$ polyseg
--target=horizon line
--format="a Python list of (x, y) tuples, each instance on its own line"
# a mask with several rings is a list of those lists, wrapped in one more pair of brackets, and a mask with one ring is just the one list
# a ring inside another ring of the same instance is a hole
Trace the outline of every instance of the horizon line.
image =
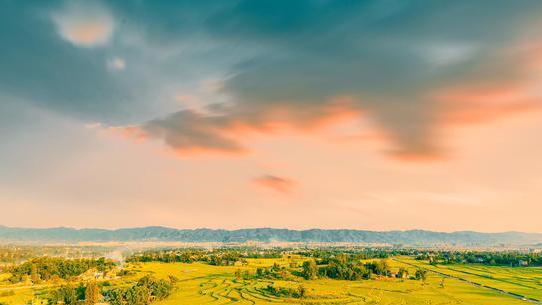
[(54, 229), (68, 229), (77, 231), (88, 230), (101, 230), (114, 232), (115, 231), (131, 229), (161, 228), (181, 231), (182, 230), (188, 230), (192, 231), (201, 230), (224, 231), (232, 232), (232, 231), (264, 229), (279, 230), (298, 231), (298, 232), (315, 230), (328, 231), (360, 231), (386, 233), (389, 232), (399, 232), (422, 231), (426, 232), (451, 234), (456, 233), (465, 233), (469, 232), (471, 233), (494, 234), (515, 233), (528, 234), (542, 234), (542, 232), (530, 232), (514, 230), (500, 231), (481, 231), (465, 229), (465, 230), (444, 231), (418, 228), (412, 229), (397, 229), (383, 230), (365, 229), (343, 228), (321, 228), (315, 227), (303, 229), (299, 229), (279, 227), (248, 227), (232, 229), (204, 227), (188, 228), (184, 228), (160, 225), (135, 226), (111, 228), (105, 227), (82, 227), (60, 226), (37, 227), (15, 226), (8, 226), (0, 224), (0, 228), (17, 229), (49, 230)]

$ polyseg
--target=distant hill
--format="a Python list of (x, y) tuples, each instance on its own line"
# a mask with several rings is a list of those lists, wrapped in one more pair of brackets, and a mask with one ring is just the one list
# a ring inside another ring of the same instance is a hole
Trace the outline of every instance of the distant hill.
[(28, 228), (16, 228), (0, 226), (0, 241), (5, 242), (76, 242), (139, 241), (167, 241), (190, 242), (226, 242), (224, 243), (255, 241), (262, 242), (341, 242), (364, 243), (379, 243), (426, 246), (437, 245), (468, 246), (528, 245), (542, 243), (542, 234), (514, 232), (492, 233), (484, 233), (469, 231), (464, 231), (448, 233), (419, 230), (397, 231), (382, 231), (348, 230), (343, 229), (335, 230), (314, 229), (306, 230), (296, 230), (265, 228), (230, 230), (200, 229), (178, 229), (163, 227), (128, 228), (115, 230), (97, 229), (49, 228), (44, 229)]

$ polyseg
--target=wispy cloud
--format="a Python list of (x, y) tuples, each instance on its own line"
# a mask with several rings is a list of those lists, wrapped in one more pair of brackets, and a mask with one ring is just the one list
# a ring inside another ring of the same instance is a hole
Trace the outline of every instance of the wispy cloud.
[[(56, 28), (48, 28), (25, 7), (19, 8), (27, 22), (22, 23), (29, 38), (21, 41), (7, 36), (1, 59), (0, 81), (11, 95), (24, 97), (45, 108), (81, 116), (86, 120), (129, 129), (128, 133), (144, 139), (161, 140), (178, 154), (215, 152), (237, 154), (250, 151), (250, 135), (294, 130), (308, 133), (338, 123), (345, 118), (371, 121), (374, 130), (357, 129), (356, 134), (373, 133), (385, 135), (388, 155), (405, 160), (433, 160), (443, 155), (448, 138), (441, 130), (461, 121), (484, 123), (485, 118), (500, 119), (536, 108), (536, 101), (523, 98), (498, 104), (493, 101), (467, 102), (466, 86), (512, 87), (518, 82), (528, 83), (534, 74), (528, 52), (515, 50), (542, 40), (539, 34), (531, 30), (542, 9), (541, 2), (510, 3), (501, 0), (488, 7), (472, 1), (434, 2), (421, 6), (409, 2), (381, 1), (346, 2), (342, 1), (280, 1), (258, 2), (241, 0), (214, 4), (179, 1), (164, 6), (149, 2), (65, 2), (63, 7), (46, 7)], [(7, 29), (15, 30), (21, 25), (14, 18), (1, 18)], [(206, 84), (206, 90), (193, 89), (208, 79), (216, 80), (216, 84)], [(43, 49), (44, 56), (31, 51), (37, 44)], [(452, 92), (451, 88), (465, 92), (438, 96), (444, 92)], [(349, 100), (337, 108), (337, 98)], [(128, 69), (131, 73), (118, 73)]]
[(115, 57), (109, 60), (108, 59), (107, 65), (109, 69), (120, 71), (120, 70), (124, 70), (126, 67), (126, 63), (124, 59), (120, 57)]
[[(443, 103), (432, 93), (444, 88), (491, 83), (501, 86), (509, 86), (514, 82), (527, 80), (533, 72), (528, 69), (529, 64), (521, 53), (511, 51), (533, 39), (522, 39), (521, 34), (530, 26), (523, 13), (526, 8), (510, 7), (505, 2), (485, 10), (472, 2), (466, 1), (454, 4), (453, 10), (444, 2), (426, 6), (421, 10), (406, 4), (369, 2), (364, 5), (346, 5), (339, 1), (320, 3), (303, 0), (283, 11), (281, 2), (255, 4), (248, 1), (241, 1), (236, 5), (224, 8), (211, 15), (203, 27), (208, 35), (226, 44), (257, 46), (254, 56), (241, 60), (233, 67), (220, 92), (228, 97), (230, 103), (216, 115), (211, 111), (205, 114), (182, 111), (141, 124), (138, 128), (150, 138), (160, 139), (179, 152), (195, 148), (239, 152), (247, 150), (244, 132), (253, 131), (270, 133), (279, 128), (309, 129), (313, 126), (332, 125), (340, 115), (328, 109), (336, 97), (347, 96), (350, 102), (344, 105), (343, 112), (370, 119), (382, 134), (387, 134), (389, 156), (403, 160), (439, 160), (446, 154), (442, 144), (448, 142), (441, 130), (449, 122), (487, 114), (495, 119), (519, 113), (526, 105), (507, 106), (476, 105), (475, 111), (465, 102)], [(468, 22), (458, 23), (459, 18), (464, 18), (467, 11)], [(277, 13), (268, 15), (269, 10)]]
[(267, 188), (280, 193), (285, 194), (290, 194), (293, 190), (296, 184), (293, 180), (283, 177), (267, 174), (255, 178), (252, 180), (256, 185)]
[(115, 25), (111, 13), (94, 2), (72, 1), (65, 3), (65, 6), (60, 10), (53, 13), (52, 19), (57, 27), (59, 35), (65, 40), (79, 47), (93, 47), (105, 45), (109, 41), (113, 34)]
[(359, 116), (358, 110), (351, 108), (349, 103), (340, 99), (318, 107), (314, 106), (309, 109), (301, 109), (294, 105), (283, 104), (279, 105), (261, 105), (253, 107), (223, 107), (219, 106), (211, 107), (204, 113), (189, 109), (180, 111), (159, 119), (152, 120), (142, 125), (114, 128), (118, 130), (125, 130), (124, 134), (133, 135), (138, 138), (157, 139), (162, 140), (177, 153), (184, 155), (196, 152), (203, 153), (220, 153), (235, 154), (248, 152), (249, 148), (245, 144), (247, 136), (260, 133), (278, 133), (290, 130), (298, 130), (304, 132), (310, 132), (317, 131), (345, 119)]

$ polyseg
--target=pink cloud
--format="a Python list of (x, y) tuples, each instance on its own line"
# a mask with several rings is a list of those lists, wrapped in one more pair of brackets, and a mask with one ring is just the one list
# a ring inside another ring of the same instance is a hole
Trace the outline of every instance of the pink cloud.
[(290, 194), (293, 190), (296, 184), (293, 180), (286, 178), (267, 174), (257, 177), (252, 180), (256, 185), (284, 194)]
[(243, 109), (236, 108), (225, 113), (218, 111), (214, 114), (200, 112), (188, 109), (174, 113), (164, 118), (153, 120), (141, 125), (113, 128), (125, 136), (141, 140), (161, 139), (178, 155), (213, 154), (243, 154), (250, 151), (246, 144), (250, 137), (260, 134), (298, 133), (307, 134), (317, 133), (325, 128), (360, 116), (361, 112), (342, 99), (337, 99), (323, 106), (301, 109), (287, 104)]
[[(399, 97), (391, 95), (386, 98), (375, 97), (364, 99), (362, 92), (355, 95), (344, 94), (321, 101), (267, 101), (241, 102), (228, 106), (210, 106), (206, 111), (184, 110), (135, 126), (128, 127), (127, 134), (140, 138), (161, 140), (178, 155), (217, 154), (243, 154), (249, 151), (251, 138), (262, 134), (299, 133), (306, 135), (321, 135), (323, 129), (348, 121), (366, 119), (376, 123), (368, 129), (360, 127), (355, 133), (377, 135), (389, 147), (383, 151), (389, 156), (400, 161), (439, 161), (449, 157), (449, 151), (443, 148), (448, 136), (448, 130), (460, 126), (489, 123), (542, 110), (542, 82), (532, 75), (541, 68), (540, 46), (517, 43), (523, 47), (514, 46), (497, 51), (478, 63), (474, 68), (465, 70), (463, 75), (428, 84), (429, 86)], [(408, 102), (416, 99), (415, 103)]]

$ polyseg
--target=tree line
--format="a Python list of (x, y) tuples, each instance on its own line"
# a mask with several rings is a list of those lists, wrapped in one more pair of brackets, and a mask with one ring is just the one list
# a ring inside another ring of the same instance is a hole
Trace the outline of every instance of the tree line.
[(492, 266), (510, 266), (515, 267), (538, 266), (542, 266), (542, 253), (513, 251), (495, 252), (469, 251), (443, 251), (439, 252), (428, 252), (417, 255), (416, 259), (421, 260), (425, 260), (434, 265), (439, 264), (482, 264)]
[(152, 276), (147, 275), (139, 280), (133, 285), (129, 287), (121, 287), (108, 290), (104, 292), (104, 299), (111, 305), (147, 305), (155, 301), (163, 300), (169, 296), (175, 287), (175, 283), (177, 282), (177, 278), (173, 276), (169, 276), (167, 280), (163, 279), (158, 279)]
[(28, 245), (0, 245), (0, 264), (6, 264), (11, 265), (18, 264), (36, 257), (45, 256), (71, 258), (78, 258), (85, 257), (90, 258), (103, 256), (111, 252), (111, 248), (96, 246), (73, 246), (69, 245), (57, 246), (48, 246), (42, 245), (38, 246)]
[(94, 258), (73, 259), (69, 259), (58, 257), (38, 257), (15, 266), (9, 267), (7, 271), (11, 274), (9, 281), (13, 283), (21, 282), (29, 279), (34, 283), (57, 279), (67, 279), (78, 276), (93, 268), (101, 272), (105, 272), (112, 269), (114, 265), (112, 261), (104, 258), (92, 259)]
[(99, 286), (96, 281), (91, 281), (85, 284), (80, 283), (78, 287), (72, 284), (62, 285), (58, 289), (51, 292), (48, 298), (48, 304), (52, 305), (56, 304), (73, 305), (93, 305), (103, 301), (113, 305), (147, 305), (155, 301), (163, 300), (171, 294), (175, 286), (177, 279), (171, 275), (167, 280), (163, 279), (158, 279), (152, 276), (148, 275), (138, 280), (135, 284), (128, 287), (121, 287), (106, 289), (106, 285)]
[(183, 263), (202, 262), (217, 266), (230, 266), (239, 261), (243, 261), (249, 258), (281, 258), (285, 250), (273, 250), (233, 248), (229, 248), (227, 249), (218, 249), (211, 251), (206, 251), (198, 249), (181, 249), (159, 250), (153, 250), (136, 253), (127, 258), (127, 262), (163, 262), (167, 263), (178, 262)]
[(407, 278), (426, 281), (426, 271), (421, 269), (417, 269), (414, 275), (409, 275), (407, 268), (399, 268), (398, 272), (393, 273), (386, 259), (373, 260), (364, 262), (355, 256), (340, 254), (326, 259), (326, 265), (320, 265), (314, 260), (308, 260), (302, 263), (302, 267), (301, 276), (308, 280), (311, 280), (324, 277), (341, 280), (367, 280), (373, 278), (374, 276), (383, 277)]

